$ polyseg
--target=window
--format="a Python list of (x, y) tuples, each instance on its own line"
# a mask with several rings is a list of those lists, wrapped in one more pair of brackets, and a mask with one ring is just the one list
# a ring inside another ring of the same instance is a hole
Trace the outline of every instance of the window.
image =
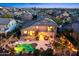
[(29, 35), (33, 36), (35, 32), (36, 31), (29, 31)]
[(24, 34), (27, 34), (27, 31), (24, 31)]
[(52, 26), (48, 26), (48, 31), (50, 31), (54, 30), (54, 27)]

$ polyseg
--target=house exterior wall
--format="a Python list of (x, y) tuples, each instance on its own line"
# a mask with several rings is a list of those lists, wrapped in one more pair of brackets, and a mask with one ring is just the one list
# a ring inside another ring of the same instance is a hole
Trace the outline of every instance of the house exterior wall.
[[(24, 33), (24, 31), (36, 31), (43, 32), (41, 31), (45, 32), (48, 32), (48, 27), (50, 26), (30, 26), (32, 27), (25, 28), (21, 30), (22, 36)], [(53, 27), (53, 30), (52, 31), (56, 33), (57, 28), (55, 26), (51, 26)]]
[[(31, 27), (23, 29), (22, 31), (21, 29), (22, 37), (25, 39), (28, 37), (33, 40), (34, 38), (35, 40), (38, 35), (39, 41), (50, 40), (54, 40), (55, 39), (56, 31), (56, 27), (55, 26), (51, 26), (54, 27), (53, 31), (48, 31), (48, 27), (50, 26), (31, 26)], [(29, 32), (31, 31), (33, 32), (37, 35), (35, 36), (29, 36)], [(35, 32), (38, 31), (37, 33)]]

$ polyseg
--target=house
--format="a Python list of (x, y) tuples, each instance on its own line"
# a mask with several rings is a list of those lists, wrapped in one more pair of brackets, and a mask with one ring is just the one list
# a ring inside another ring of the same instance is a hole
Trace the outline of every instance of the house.
[(16, 29), (17, 26), (18, 28), (18, 25), (16, 21), (17, 20), (12, 19), (11, 20), (8, 24), (6, 28), (8, 29), (5, 30), (5, 34), (6, 33), (10, 32)]
[(32, 13), (31, 13), (27, 11), (27, 12), (22, 14), (22, 16), (21, 16), (23, 20), (32, 20), (33, 16), (32, 17)]
[(10, 21), (10, 19), (6, 18), (0, 18), (0, 31), (4, 31), (6, 27)]
[[(0, 18), (0, 32), (8, 32), (8, 31), (13, 29), (13, 25), (14, 27), (16, 25), (16, 21), (14, 19), (8, 18)], [(11, 28), (11, 29), (10, 30), (10, 28)]]
[(4, 33), (5, 35), (5, 30), (8, 24), (11, 20), (7, 18), (0, 18), (0, 39), (2, 39), (5, 37)]
[(70, 14), (65, 11), (65, 12), (61, 15), (66, 16), (68, 17), (69, 15)]
[(72, 35), (74, 38), (79, 40), (79, 21), (74, 21), (76, 22), (73, 22), (69, 24), (64, 24), (61, 29), (62, 31), (66, 29), (70, 30), (73, 29), (74, 33), (73, 31)]
[(78, 28), (79, 24), (79, 21), (74, 21), (74, 22), (67, 24), (63, 24), (62, 30), (63, 28), (63, 30), (66, 29), (72, 29), (77, 33), (79, 33), (79, 26)]
[(46, 18), (43, 20), (37, 20), (33, 21), (35, 20), (27, 22), (25, 26), (22, 28), (21, 33), (22, 31), (22, 36), (23, 38), (29, 40), (27, 39), (36, 40), (42, 41), (51, 39), (54, 40), (55, 38), (57, 27), (57, 25), (53, 20)]

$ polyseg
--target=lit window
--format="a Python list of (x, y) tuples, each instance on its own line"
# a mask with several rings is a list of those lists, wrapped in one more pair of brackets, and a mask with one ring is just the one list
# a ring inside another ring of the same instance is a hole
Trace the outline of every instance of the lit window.
[(27, 31), (24, 31), (24, 34), (27, 34)]
[(32, 35), (30, 36), (34, 35), (35, 32), (33, 31), (29, 31), (29, 35)]
[(48, 31), (52, 31), (53, 27), (52, 26), (48, 26)]

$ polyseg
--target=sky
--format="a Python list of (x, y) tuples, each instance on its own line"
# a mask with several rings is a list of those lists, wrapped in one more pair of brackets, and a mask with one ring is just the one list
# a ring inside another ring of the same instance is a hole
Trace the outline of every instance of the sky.
[(0, 3), (0, 7), (10, 7), (23, 8), (30, 8), (34, 7), (45, 8), (79, 8), (79, 3)]

